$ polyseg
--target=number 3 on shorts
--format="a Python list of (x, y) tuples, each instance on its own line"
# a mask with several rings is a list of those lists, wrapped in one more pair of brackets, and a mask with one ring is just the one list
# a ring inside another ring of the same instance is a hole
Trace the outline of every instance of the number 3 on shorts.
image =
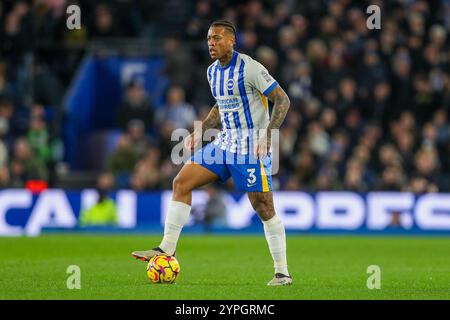
[(257, 178), (256, 179), (255, 173), (256, 169), (254, 168), (249, 168), (251, 169), (247, 169), (247, 172), (249, 177), (247, 179), (248, 184), (253, 184), (255, 183)]

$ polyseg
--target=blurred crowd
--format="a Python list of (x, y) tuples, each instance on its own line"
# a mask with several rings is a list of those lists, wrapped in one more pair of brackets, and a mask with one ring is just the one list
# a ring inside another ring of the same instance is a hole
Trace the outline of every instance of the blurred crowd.
[[(370, 190), (411, 191), (417, 194), (440, 191), (447, 192), (450, 186), (450, 127), (448, 122), (450, 103), (450, 0), (392, 0), (388, 1), (316, 0), (183, 1), (177, 0), (68, 1), (64, 0), (5, 1), (0, 6), (1, 43), (0, 62), (0, 180), (1, 186), (21, 186), (30, 178), (49, 180), (61, 156), (57, 120), (63, 97), (88, 42), (95, 39), (127, 37), (162, 40), (165, 60), (164, 76), (169, 79), (164, 102), (157, 106), (139, 82), (127, 84), (118, 110), (117, 127), (123, 131), (99, 181), (108, 181), (107, 187), (128, 187), (138, 190), (170, 188), (171, 180), (180, 168), (170, 161), (171, 146), (170, 135), (174, 128), (191, 128), (194, 120), (203, 118), (214, 103), (206, 79), (206, 69), (210, 62), (205, 39), (209, 25), (215, 19), (226, 19), (235, 23), (238, 29), (237, 50), (250, 55), (263, 64), (287, 92), (292, 104), (281, 131), (279, 174), (273, 177), (275, 189), (312, 191), (323, 190), (350, 190), (361, 192)], [(60, 27), (64, 22), (67, 4), (79, 4), (82, 9), (83, 28), (74, 32)], [(366, 8), (373, 3), (381, 8), (381, 30), (368, 30)], [(27, 55), (31, 50), (34, 80), (31, 86), (27, 78)]]

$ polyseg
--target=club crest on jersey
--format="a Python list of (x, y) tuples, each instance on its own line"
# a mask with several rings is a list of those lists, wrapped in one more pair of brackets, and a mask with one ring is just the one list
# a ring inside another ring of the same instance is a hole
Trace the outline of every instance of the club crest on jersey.
[(227, 82), (227, 88), (228, 90), (232, 90), (234, 88), (234, 84), (235, 84), (233, 79), (229, 79)]

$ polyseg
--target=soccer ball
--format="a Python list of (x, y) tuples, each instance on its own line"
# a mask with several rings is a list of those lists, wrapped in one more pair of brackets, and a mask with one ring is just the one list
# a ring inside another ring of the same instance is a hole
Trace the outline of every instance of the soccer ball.
[(174, 256), (164, 255), (158, 255), (151, 258), (147, 266), (147, 275), (152, 283), (157, 283), (170, 284), (175, 282), (180, 272), (180, 266), (178, 261)]

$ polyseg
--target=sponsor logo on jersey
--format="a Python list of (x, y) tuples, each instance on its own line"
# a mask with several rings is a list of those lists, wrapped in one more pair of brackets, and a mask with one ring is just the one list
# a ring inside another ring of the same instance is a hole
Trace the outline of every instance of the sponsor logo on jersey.
[(228, 111), (235, 110), (240, 108), (240, 100), (236, 97), (232, 97), (234, 98), (218, 99), (217, 98), (217, 103), (219, 107), (219, 110), (224, 111)]

